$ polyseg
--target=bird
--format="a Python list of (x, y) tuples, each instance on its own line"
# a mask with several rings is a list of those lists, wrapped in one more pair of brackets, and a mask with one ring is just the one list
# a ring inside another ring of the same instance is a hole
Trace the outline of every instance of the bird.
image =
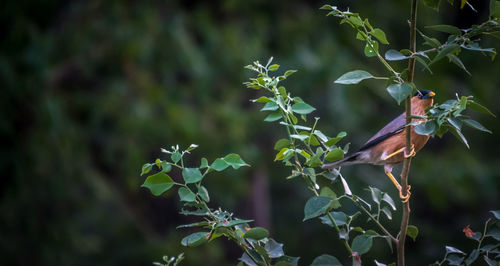
[[(394, 166), (400, 163), (406, 158), (413, 157), (429, 140), (430, 136), (417, 134), (414, 130), (414, 125), (411, 125), (411, 149), (410, 153), (406, 154), (406, 137), (405, 133), (406, 123), (406, 114), (402, 113), (382, 128), (363, 145), (358, 151), (346, 156), (342, 159), (331, 163), (323, 164), (321, 168), (333, 170), (335, 167), (350, 165), (361, 164), (384, 165), (384, 171), (399, 191), (399, 195), (403, 202), (407, 202), (411, 195), (410, 190), (411, 186), (408, 186), (406, 195), (403, 195), (401, 186), (391, 173)], [(418, 90), (411, 99), (411, 112), (412, 116), (425, 116), (426, 109), (432, 106), (435, 93), (430, 90)], [(426, 121), (422, 118), (415, 118), (411, 121)]]

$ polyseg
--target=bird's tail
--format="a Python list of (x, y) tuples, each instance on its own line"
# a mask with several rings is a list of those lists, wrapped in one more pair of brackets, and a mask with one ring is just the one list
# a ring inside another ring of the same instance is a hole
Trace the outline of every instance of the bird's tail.
[(358, 164), (363, 162), (358, 158), (361, 153), (362, 152), (356, 152), (342, 159), (331, 163), (325, 164), (322, 165), (322, 168), (325, 169), (331, 169), (339, 166), (348, 165)]

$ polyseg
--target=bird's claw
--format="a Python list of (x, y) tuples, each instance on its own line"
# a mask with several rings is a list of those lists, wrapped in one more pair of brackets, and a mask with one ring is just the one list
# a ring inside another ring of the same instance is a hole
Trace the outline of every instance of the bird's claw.
[(408, 155), (405, 148), (404, 152), (404, 158), (408, 158), (412, 157), (416, 155), (414, 144), (412, 144), (411, 147), (411, 151)]
[(405, 203), (409, 201), (411, 195), (410, 188), (411, 190), (411, 185), (408, 185), (407, 188), (406, 195), (403, 195), (402, 192), (402, 187), (398, 187), (400, 197), (403, 203)]

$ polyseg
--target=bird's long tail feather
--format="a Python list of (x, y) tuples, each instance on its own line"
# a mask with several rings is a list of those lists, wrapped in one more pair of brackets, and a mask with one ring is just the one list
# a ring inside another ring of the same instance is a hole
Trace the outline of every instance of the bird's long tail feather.
[(331, 169), (340, 166), (346, 165), (350, 165), (362, 163), (359, 159), (360, 152), (356, 152), (342, 159), (331, 163), (325, 164), (322, 165), (322, 168), (325, 169)]

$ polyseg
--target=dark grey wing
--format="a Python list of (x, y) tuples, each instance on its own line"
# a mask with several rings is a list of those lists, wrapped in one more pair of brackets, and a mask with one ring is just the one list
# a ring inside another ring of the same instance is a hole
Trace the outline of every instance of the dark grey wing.
[(406, 121), (405, 114), (406, 113), (403, 113), (397, 117), (385, 126), (380, 130), (363, 145), (360, 149), (360, 151), (365, 150), (376, 145), (377, 144), (394, 135), (400, 132), (404, 129)]

